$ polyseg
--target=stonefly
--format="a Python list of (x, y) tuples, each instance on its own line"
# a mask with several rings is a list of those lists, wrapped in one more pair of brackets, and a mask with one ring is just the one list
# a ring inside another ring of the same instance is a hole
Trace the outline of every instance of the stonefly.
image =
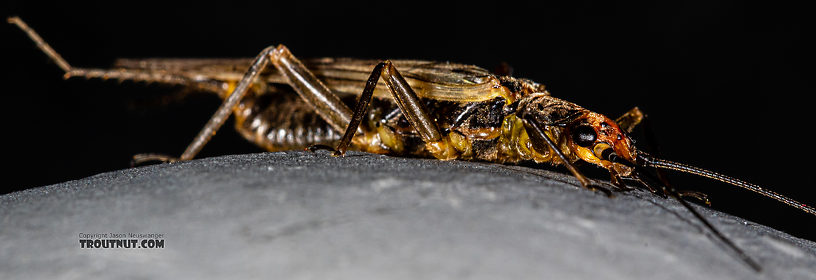
[(814, 215), (816, 209), (751, 183), (700, 168), (658, 158), (636, 148), (629, 133), (644, 120), (645, 114), (635, 107), (615, 120), (550, 95), (544, 86), (529, 80), (491, 72), (475, 66), (451, 63), (411, 60), (367, 60), (344, 58), (330, 58), (299, 60), (283, 45), (266, 47), (253, 59), (119, 59), (111, 69), (73, 68), (19, 17), (9, 17), (8, 22), (17, 26), (29, 36), (43, 52), (65, 72), (64, 78), (77, 77), (124, 80), (176, 85), (217, 93), (224, 101), (180, 157), (157, 154), (134, 155), (134, 162), (162, 161), (166, 162), (192, 160), (230, 116), (234, 115), (236, 128), (244, 138), (270, 151), (298, 149), (326, 149), (341, 157), (348, 149), (388, 155), (431, 157), (443, 160), (456, 159), (505, 163), (519, 163), (525, 161), (563, 165), (578, 179), (583, 187), (612, 195), (612, 190), (595, 183), (582, 174), (574, 165), (581, 160), (608, 170), (615, 191), (632, 190), (622, 181), (631, 180), (657, 194), (674, 198), (703, 223), (715, 236), (734, 250), (742, 261), (756, 271), (761, 271), (760, 265), (722, 234), (682, 197), (692, 197), (708, 203), (707, 195), (701, 193), (677, 190), (664, 178), (661, 168), (698, 175), (747, 189)]

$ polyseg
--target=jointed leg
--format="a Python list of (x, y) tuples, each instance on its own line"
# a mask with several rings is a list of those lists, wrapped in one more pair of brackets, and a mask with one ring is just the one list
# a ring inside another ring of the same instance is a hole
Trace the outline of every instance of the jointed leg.
[[(334, 150), (333, 155), (338, 156), (344, 155), (354, 136), (367, 110), (373, 95), (374, 90), (382, 72), (382, 70), (385, 65), (383, 62), (376, 65), (367, 81), (363, 91), (354, 109), (354, 112), (351, 120), (338, 146)], [(314, 152), (314, 148), (325, 148), (332, 149), (331, 147), (313, 146), (309, 148)]]
[[(729, 239), (718, 230), (703, 216), (686, 201), (682, 197), (682, 196), (673, 186), (664, 183), (660, 185), (660, 187), (664, 193), (677, 201), (693, 215), (719, 239), (734, 250), (738, 254), (739, 258), (756, 271), (761, 271), (761, 266), (738, 247)], [(647, 177), (640, 179), (640, 182), (648, 185), (648, 181), (642, 179), (655, 180), (659, 180), (646, 171), (641, 167), (638, 167), (637, 174)]]
[(677, 192), (680, 197), (683, 198), (690, 197), (688, 198), (693, 198), (703, 203), (707, 206), (711, 206), (711, 202), (707, 194), (700, 192), (696, 191), (684, 190), (678, 190)]
[(585, 176), (570, 162), (559, 148), (553, 139), (551, 139), (535, 121), (525, 121), (525, 126), (532, 128), (534, 133), (529, 134), (532, 140), (536, 141), (539, 139), (543, 140), (549, 148), (557, 154), (567, 168), (579, 181), (585, 188), (595, 191), (601, 191), (609, 197), (613, 196), (610, 190), (593, 184), (591, 180)]
[[(169, 161), (182, 160), (190, 160), (197, 154), (229, 117), (235, 107), (246, 94), (252, 84), (256, 82), (260, 74), (271, 62), (282, 75), (286, 77), (289, 84), (306, 102), (314, 108), (315, 112), (319, 115), (337, 131), (341, 131), (348, 126), (352, 114), (350, 109), (306, 68), (302, 63), (293, 56), (285, 46), (281, 45), (275, 47), (269, 47), (263, 50), (255, 59), (247, 72), (238, 83), (233, 91), (225, 100), (181, 156), (177, 159), (169, 158)], [(157, 160), (168, 161), (168, 157), (159, 155), (141, 157), (141, 161), (150, 160)]]
[(268, 56), (275, 48), (269, 47), (261, 52), (254, 60), (248, 71), (242, 78), (233, 91), (223, 102), (201, 131), (198, 134), (180, 157), (176, 158), (158, 154), (144, 154), (134, 156), (134, 163), (137, 164), (155, 160), (168, 162), (192, 159), (203, 147), (223, 124), (228, 118), (234, 108), (246, 94), (251, 84), (256, 80), (260, 73), (267, 65), (269, 61)]
[[(193, 81), (186, 77), (156, 72), (133, 69), (110, 70), (104, 69), (78, 68), (73, 67), (63, 58), (32, 29), (18, 17), (10, 17), (6, 21), (17, 26), (28, 35), (31, 40), (35, 42), (38, 48), (42, 51), (65, 72), (64, 78), (76, 76), (80, 77), (140, 81), (182, 85), (202, 89), (216, 91), (223, 90), (220, 84), (212, 84)], [(263, 69), (268, 61), (266, 57), (271, 53), (272, 48), (267, 48), (260, 54), (251, 68), (236, 88), (233, 95), (227, 98), (205, 127), (188, 147), (179, 159), (165, 155), (151, 154), (134, 155), (134, 164), (153, 160), (166, 161), (189, 160), (201, 149), (228, 117), (232, 109), (246, 92), (249, 85), (258, 76), (259, 70)]]
[[(659, 147), (655, 138), (649, 118), (638, 107), (634, 107), (616, 119), (616, 123), (623, 129), (630, 134), (636, 126), (641, 123), (643, 128), (649, 153), (659, 157)], [(656, 178), (665, 186), (661, 188), (656, 188), (641, 179), (637, 179), (640, 183), (649, 189), (652, 193), (663, 192), (660, 194), (664, 197), (671, 194), (666, 193), (666, 189), (672, 189), (679, 197), (683, 198), (690, 197), (698, 200), (710, 206), (711, 202), (706, 194), (694, 191), (676, 190), (671, 184), (662, 170), (658, 169), (656, 172)]]
[(426, 149), (439, 159), (451, 159), (456, 157), (457, 153), (450, 143), (448, 138), (442, 135), (437, 126), (427, 111), (419, 98), (406, 81), (390, 61), (386, 60), (375, 66), (358, 101), (349, 125), (346, 129), (343, 137), (335, 150), (333, 155), (341, 155), (345, 153), (352, 140), (354, 135), (366, 113), (378, 81), (381, 77), (392, 94), (398, 106), (408, 121), (426, 143)]
[(616, 119), (615, 122), (624, 130), (628, 133), (631, 133), (637, 125), (641, 123), (641, 121), (645, 118), (645, 114), (637, 107), (634, 107)]

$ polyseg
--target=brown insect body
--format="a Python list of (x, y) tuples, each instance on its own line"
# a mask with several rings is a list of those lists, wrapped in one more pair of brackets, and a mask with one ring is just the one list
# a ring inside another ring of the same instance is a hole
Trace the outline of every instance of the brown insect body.
[[(467, 69), (473, 73), (482, 73), (480, 80), (491, 84), (469, 91), (474, 96), (494, 96), (497, 91), (503, 95), (486, 100), (470, 101), (466, 99), (456, 100), (441, 100), (433, 98), (421, 98), (424, 104), (440, 129), (452, 138), (459, 159), (512, 163), (529, 160), (540, 163), (547, 162), (556, 164), (561, 160), (546, 146), (534, 147), (521, 119), (516, 115), (520, 112), (537, 111), (547, 115), (545, 122), (566, 122), (568, 117), (578, 120), (577, 115), (587, 115), (581, 119), (603, 117), (573, 103), (552, 97), (542, 86), (527, 80), (488, 74), (486, 70), (473, 66), (445, 63), (446, 67), (456, 70)], [(263, 79), (269, 83), (258, 87), (245, 97), (234, 111), (236, 129), (248, 140), (269, 151), (300, 149), (319, 144), (331, 146), (336, 145), (342, 135), (335, 131), (286, 85), (281, 83), (277, 73), (271, 72)], [(357, 134), (352, 142), (351, 149), (370, 152), (405, 156), (434, 157), (427, 150), (418, 132), (410, 124), (390, 95), (382, 94), (380, 98), (375, 95), (367, 119), (361, 125), (365, 131), (373, 131), (373, 134)], [(335, 92), (342, 94), (343, 100), (351, 107), (356, 103), (363, 81), (340, 80), (328, 75), (327, 69), (349, 71), (347, 65), (371, 64), (358, 70), (359, 75), (365, 73), (363, 69), (375, 67), (374, 61), (349, 59), (326, 59), (304, 60), (305, 64)], [(573, 163), (580, 159), (565, 135), (568, 122), (561, 126), (553, 126), (548, 129)], [(410, 61), (393, 61), (398, 68), (401, 62), (410, 64), (439, 65), (435, 62)], [(402, 71), (408, 77), (416, 77), (414, 69), (408, 68)], [(151, 68), (161, 67), (152, 62)]]
[(153, 160), (172, 161), (193, 159), (232, 113), (238, 131), (248, 140), (270, 151), (304, 148), (328, 148), (341, 156), (348, 148), (382, 154), (513, 163), (529, 161), (564, 165), (586, 188), (603, 191), (611, 197), (611, 191), (587, 178), (572, 164), (578, 161), (588, 162), (608, 170), (614, 186), (621, 190), (630, 190), (621, 179), (633, 179), (656, 193), (675, 198), (721, 240), (734, 250), (747, 265), (759, 272), (760, 266), (715, 228), (681, 197), (690, 196), (707, 201), (704, 194), (676, 190), (661, 175), (659, 169), (680, 171), (717, 180), (755, 192), (816, 216), (816, 209), (754, 184), (696, 167), (657, 158), (638, 150), (628, 134), (645, 116), (639, 109), (634, 108), (615, 120), (550, 95), (543, 86), (529, 80), (497, 75), (476, 66), (451, 63), (410, 60), (367, 60), (343, 58), (328, 58), (300, 61), (283, 45), (266, 47), (255, 59), (170, 59), (118, 60), (114, 69), (73, 68), (19, 18), (13, 17), (7, 20), (21, 28), (65, 73), (65, 77), (99, 78), (162, 83), (218, 93), (225, 100), (180, 157), (153, 154), (137, 155), (134, 159), (141, 162)]
[[(511, 163), (529, 162), (559, 164), (564, 162), (554, 150), (528, 131), (523, 119), (531, 115), (544, 127), (568, 162), (583, 160), (609, 170), (614, 176), (629, 176), (631, 168), (601, 158), (602, 149), (610, 148), (627, 161), (635, 163), (635, 149), (615, 121), (570, 102), (551, 96), (544, 86), (526, 79), (495, 75), (480, 67), (455, 63), (409, 60), (393, 60), (394, 64), (414, 89), (438, 127), (450, 140), (450, 149), (456, 151), (443, 157), (432, 153), (415, 128), (409, 122), (382, 81), (377, 84), (366, 121), (362, 122), (360, 129), (367, 133), (358, 133), (351, 141), (350, 149), (382, 154)], [(247, 140), (269, 151), (300, 149), (315, 145), (336, 146), (343, 133), (331, 126), (288, 86), (285, 77), (272, 68), (267, 68), (233, 110), (236, 130)], [(113, 70), (93, 69), (72, 69), (65, 76), (143, 81), (183, 85), (217, 93), (225, 99), (250, 66), (251, 59), (231, 59), (118, 59)], [(303, 64), (348, 106), (352, 108), (363, 90), (367, 75), (379, 60), (344, 58), (304, 59)], [(588, 125), (600, 133), (598, 149), (582, 147), (572, 142), (568, 134), (571, 128), (580, 124)], [(630, 130), (641, 121), (642, 113), (628, 121), (626, 130)]]

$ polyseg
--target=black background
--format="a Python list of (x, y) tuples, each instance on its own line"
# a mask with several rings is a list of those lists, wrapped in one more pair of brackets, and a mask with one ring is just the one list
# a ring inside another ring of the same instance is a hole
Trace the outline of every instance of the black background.
[[(813, 76), (806, 70), (812, 66), (814, 45), (806, 42), (815, 32), (804, 24), (810, 13), (804, 7), (775, 4), (747, 4), (740, 1), (668, 1), (619, 4), (603, 1), (561, 1), (551, 4), (522, 4), (505, 1), (452, 3), (376, 2), (367, 5), (327, 4), (303, 1), (257, 4), (223, 2), (178, 4), (172, 3), (110, 2), (83, 5), (6, 2), (2, 16), (20, 15), (74, 66), (107, 67), (116, 57), (253, 57), (265, 46), (284, 43), (298, 56), (446, 60), (483, 66), (490, 69), (505, 62), (515, 69), (514, 75), (545, 83), (554, 95), (614, 118), (636, 105), (650, 115), (665, 158), (718, 171), (759, 184), (811, 205), (816, 205), (813, 170), (812, 113)], [(170, 98), (180, 89), (150, 85), (81, 79), (61, 80), (61, 71), (33, 46), (23, 33), (9, 25), (0, 25), (3, 62), (2, 89), (3, 103), (3, 193), (70, 180), (128, 167), (132, 154), (150, 152), (179, 155), (220, 103), (215, 96), (194, 95), (181, 99)], [(685, 188), (708, 192), (715, 208), (816, 241), (816, 217), (732, 186), (675, 174), (672, 181)], [(227, 127), (203, 151), (199, 157), (262, 152)], [(601, 171), (596, 177), (606, 179)]]

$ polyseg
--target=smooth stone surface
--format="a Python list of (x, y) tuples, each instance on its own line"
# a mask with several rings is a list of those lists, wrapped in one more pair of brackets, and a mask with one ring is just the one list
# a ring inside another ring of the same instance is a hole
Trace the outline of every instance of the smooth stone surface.
[[(327, 279), (520, 279), (816, 279), (816, 243), (702, 207), (697, 207), (709, 220), (765, 268), (761, 274), (751, 270), (677, 202), (642, 191), (619, 193), (614, 199), (580, 188), (570, 175), (529, 168), (481, 163), (398, 158), (356, 153), (337, 159), (324, 153), (286, 152), (227, 156), (180, 163), (155, 165), (100, 174), (92, 177), (0, 196), (0, 279), (196, 278)], [(164, 249), (80, 249), (79, 233), (164, 233)]]

